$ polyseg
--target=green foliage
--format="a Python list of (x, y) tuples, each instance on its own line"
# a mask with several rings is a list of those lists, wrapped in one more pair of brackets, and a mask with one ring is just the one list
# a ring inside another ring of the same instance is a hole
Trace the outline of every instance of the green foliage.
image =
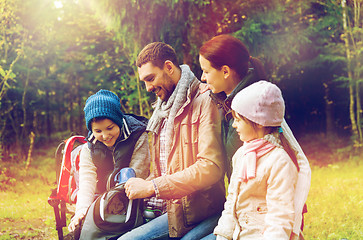
[(0, 24), (1, 28), (0, 41), (0, 148), (4, 141), (2, 137), (1, 137), (6, 125), (6, 115), (11, 111), (16, 104), (6, 99), (6, 94), (9, 89), (12, 88), (17, 81), (17, 75), (18, 74), (14, 73), (14, 68), (19, 60), (22, 54), (22, 50), (23, 46), (22, 41), (22, 27), (18, 24), (19, 20), (18, 11), (18, 6), (15, 2), (5, 1), (0, 1)]
[(267, 5), (262, 4), (256, 9), (252, 8), (244, 17), (238, 30), (234, 32), (234, 35), (239, 38), (248, 45), (251, 55), (263, 58), (270, 68), (268, 68), (269, 73), (274, 79), (278, 80), (278, 75), (276, 75), (280, 68), (288, 64), (296, 64), (301, 61), (301, 50), (305, 48), (311, 43), (310, 37), (306, 22), (309, 17), (304, 13), (310, 6), (303, 1), (272, 1)]
[[(0, 53), (0, 147), (2, 157), (8, 159), (11, 153), (17, 154), (20, 162), (24, 160), (29, 144), (29, 133), (34, 130), (38, 139), (49, 138), (58, 131), (66, 131), (86, 134), (83, 117), (83, 105), (88, 96), (102, 88), (112, 90), (121, 97), (123, 111), (148, 116), (152, 113), (151, 103), (155, 96), (146, 92), (143, 84), (138, 79), (135, 63), (138, 53), (145, 44), (154, 41), (163, 41), (169, 43), (176, 49), (180, 62), (189, 64), (198, 77), (200, 70), (198, 60), (198, 51), (203, 42), (216, 34), (229, 33), (241, 39), (248, 47), (252, 55), (263, 59), (270, 79), (283, 87), (300, 89), (299, 94), (312, 83), (320, 89), (327, 85), (328, 92), (332, 92), (330, 96), (321, 96), (319, 104), (324, 104), (324, 99), (346, 107), (346, 98), (340, 98), (332, 94), (347, 86), (347, 58), (345, 54), (344, 38), (348, 36), (354, 47), (351, 63), (358, 83), (363, 69), (362, 63), (362, 30), (358, 25), (354, 25), (354, 13), (352, 3), (348, 7), (351, 26), (349, 35), (343, 34), (342, 21), (342, 9), (339, 1), (330, 1), (311, 0), (307, 1), (275, 0), (270, 1), (258, 0), (245, 1), (176, 0), (171, 1), (163, 0), (152, 1), (144, 0), (100, 0), (82, 1), (64, 0), (56, 1), (58, 5), (48, 0), (11, 1), (1, 0), (0, 5), (1, 16)], [(307, 109), (308, 114), (316, 110)], [(306, 109), (309, 102), (305, 101)]]
[[(53, 168), (42, 167), (46, 163), (36, 158), (29, 173), (22, 170), (29, 145), (29, 132), (36, 131), (36, 147), (41, 149), (54, 138), (63, 139), (71, 132), (86, 133), (83, 117), (83, 106), (87, 97), (102, 88), (114, 91), (121, 99), (123, 111), (150, 116), (152, 111), (150, 104), (156, 96), (146, 93), (144, 86), (138, 80), (135, 63), (138, 53), (145, 44), (154, 41), (165, 41), (176, 49), (180, 62), (189, 64), (195, 72), (199, 72), (198, 50), (204, 41), (217, 34), (228, 33), (240, 38), (248, 47), (252, 55), (263, 59), (270, 78), (288, 89), (296, 90), (292, 95), (300, 100), (308, 117), (295, 117), (303, 121), (302, 128), (307, 131), (312, 115), (324, 115), (324, 107), (318, 108), (310, 103), (324, 105), (325, 101), (330, 102), (337, 108), (334, 122), (342, 128), (349, 128), (349, 123), (344, 122), (342, 115), (347, 115), (349, 92), (348, 62), (344, 40), (349, 38), (351, 57), (350, 61), (354, 79), (359, 85), (362, 80), (362, 56), (363, 48), (361, 23), (356, 21), (353, 1), (348, 1), (348, 33), (344, 33), (340, 1), (330, 0), (270, 0), (231, 1), (227, 0), (212, 1), (208, 0), (138, 0), (58, 0), (62, 7), (56, 7), (53, 0), (0, 0), (0, 186), (1, 232), (11, 229), (22, 219), (41, 218), (48, 228), (32, 226), (17, 235), (4, 235), (0, 237), (32, 237), (31, 232), (39, 233), (39, 229), (50, 230), (54, 223), (52, 209), (44, 207), (49, 188), (53, 183), (53, 176), (44, 172), (52, 172)], [(313, 160), (313, 164), (326, 167), (314, 167), (312, 186), (308, 201), (309, 211), (307, 215), (306, 234), (308, 239), (336, 239), (343, 238), (354, 239), (362, 236), (358, 213), (362, 212), (360, 187), (362, 183), (360, 159), (353, 157), (353, 153), (359, 156), (359, 151), (352, 146), (342, 149), (336, 146), (327, 146), (331, 149), (340, 149), (333, 160), (324, 155)], [(29, 183), (42, 187), (28, 195)], [(25, 213), (18, 205), (28, 206), (31, 201), (35, 206)], [(286, 104), (291, 104), (290, 115), (294, 115), (291, 109), (302, 108), (289, 100)], [(332, 213), (329, 208), (333, 204), (338, 210)], [(320, 88), (328, 89), (327, 93), (317, 92)], [(349, 159), (349, 163), (336, 163), (343, 159)], [(327, 145), (317, 145), (319, 152)], [(320, 127), (318, 132), (324, 132), (324, 128)], [(51, 238), (44, 234), (43, 239)]]

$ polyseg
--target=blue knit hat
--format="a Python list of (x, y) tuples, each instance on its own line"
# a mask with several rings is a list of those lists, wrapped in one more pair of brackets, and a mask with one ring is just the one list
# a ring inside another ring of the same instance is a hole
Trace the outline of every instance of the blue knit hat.
[(110, 91), (101, 89), (95, 94), (90, 96), (87, 100), (84, 109), (86, 124), (88, 130), (92, 131), (91, 120), (96, 117), (102, 117), (107, 118), (111, 120), (115, 123), (121, 128), (123, 124), (123, 119), (124, 115), (121, 111), (121, 107), (120, 100), (115, 94)]

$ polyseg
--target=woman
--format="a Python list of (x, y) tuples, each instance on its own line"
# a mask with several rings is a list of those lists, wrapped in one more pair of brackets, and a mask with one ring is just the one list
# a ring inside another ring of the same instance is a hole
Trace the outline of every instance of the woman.
[[(245, 45), (238, 39), (229, 35), (219, 35), (211, 39), (202, 45), (199, 52), (199, 59), (201, 68), (203, 72), (201, 80), (206, 83), (211, 92), (211, 97), (221, 109), (222, 114), (225, 116), (222, 127), (223, 137), (230, 168), (227, 172), (227, 176), (230, 177), (231, 169), (232, 157), (236, 151), (243, 144), (236, 131), (232, 126), (233, 122), (233, 118), (231, 114), (231, 103), (236, 94), (249, 85), (260, 80), (266, 80), (266, 75), (262, 63), (257, 58), (251, 57)], [(285, 136), (296, 155), (300, 170), (298, 176), (294, 198), (295, 216), (292, 238), (298, 238), (301, 234), (303, 225), (302, 214), (310, 186), (311, 174), (311, 170), (307, 159), (300, 146), (293, 135), (285, 120), (283, 120), (281, 126)]]
[(122, 168), (129, 167), (134, 169), (137, 177), (145, 178), (149, 175), (150, 157), (146, 128), (146, 119), (133, 115), (123, 114), (121, 111), (120, 99), (113, 93), (107, 90), (100, 90), (95, 94), (90, 96), (87, 100), (84, 109), (86, 124), (89, 133), (87, 139), (88, 143), (84, 144), (81, 151), (80, 158), (79, 182), (80, 184), (77, 195), (76, 212), (68, 227), (70, 232), (73, 232), (85, 215), (87, 210), (94, 200), (97, 194), (101, 194), (111, 187), (115, 185), (114, 177)]

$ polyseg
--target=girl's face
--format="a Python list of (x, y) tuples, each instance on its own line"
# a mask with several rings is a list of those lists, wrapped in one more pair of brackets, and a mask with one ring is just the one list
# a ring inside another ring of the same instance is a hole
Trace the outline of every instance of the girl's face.
[(248, 121), (243, 119), (238, 116), (234, 116), (234, 121), (232, 125), (236, 130), (239, 136), (241, 141), (246, 142), (248, 142), (258, 138), (260, 138), (259, 129), (258, 127), (257, 129)]
[(108, 147), (112, 147), (115, 143), (120, 134), (120, 129), (118, 125), (111, 120), (106, 118), (106, 119), (99, 120), (91, 123), (92, 129), (92, 131), (94, 135), (97, 140), (103, 143)]
[(225, 83), (226, 85), (223, 69), (219, 70), (212, 67), (210, 61), (209, 61), (202, 56), (200, 54), (199, 59), (200, 65), (203, 72), (201, 77), (201, 81), (207, 83), (210, 90), (214, 93), (218, 93), (224, 91), (225, 91)]

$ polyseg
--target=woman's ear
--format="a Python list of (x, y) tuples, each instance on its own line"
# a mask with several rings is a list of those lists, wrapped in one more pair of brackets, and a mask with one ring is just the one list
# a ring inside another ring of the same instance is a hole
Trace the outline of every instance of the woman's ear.
[(231, 74), (231, 68), (229, 66), (225, 65), (223, 65), (221, 70), (223, 73), (225, 79), (227, 79)]

